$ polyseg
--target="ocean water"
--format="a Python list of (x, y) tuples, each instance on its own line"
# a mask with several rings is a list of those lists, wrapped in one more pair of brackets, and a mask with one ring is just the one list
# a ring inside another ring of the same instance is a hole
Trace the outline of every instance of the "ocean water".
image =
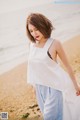
[(39, 12), (43, 14), (51, 20), (55, 29), (52, 33), (52, 37), (58, 39), (62, 42), (63, 42), (75, 36), (80, 34), (80, 4), (57, 4), (52, 2), (50, 3), (41, 5), (37, 5), (37, 6), (31, 8), (31, 7), (7, 12), (1, 13), (0, 14), (0, 74), (2, 74), (7, 71), (10, 70), (16, 66), (22, 63), (27, 62), (28, 55), (29, 51), (29, 41), (26, 35), (26, 19), (29, 14), (29, 13), (34, 12)]

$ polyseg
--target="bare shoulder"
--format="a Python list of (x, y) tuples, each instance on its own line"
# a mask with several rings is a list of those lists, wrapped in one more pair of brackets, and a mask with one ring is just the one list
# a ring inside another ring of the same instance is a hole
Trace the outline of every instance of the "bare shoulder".
[(57, 47), (58, 46), (62, 45), (61, 41), (56, 39), (55, 38), (54, 43)]
[(59, 55), (60, 56), (62, 57), (65, 56), (65, 52), (62, 42), (59, 40), (55, 40), (54, 43), (55, 49), (56, 51)]
[(56, 49), (60, 49), (62, 46), (62, 44), (60, 40), (55, 39), (52, 44), (52, 48), (53, 47)]

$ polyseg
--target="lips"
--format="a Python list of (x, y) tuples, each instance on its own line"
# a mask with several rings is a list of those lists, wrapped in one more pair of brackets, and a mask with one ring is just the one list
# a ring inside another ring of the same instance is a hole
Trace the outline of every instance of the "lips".
[(40, 37), (38, 36), (36, 36), (36, 39)]

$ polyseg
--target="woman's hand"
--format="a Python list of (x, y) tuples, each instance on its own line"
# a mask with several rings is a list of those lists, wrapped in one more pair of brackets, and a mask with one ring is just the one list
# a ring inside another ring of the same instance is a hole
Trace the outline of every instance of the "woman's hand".
[(80, 94), (80, 87), (79, 85), (76, 91), (76, 95), (79, 96)]

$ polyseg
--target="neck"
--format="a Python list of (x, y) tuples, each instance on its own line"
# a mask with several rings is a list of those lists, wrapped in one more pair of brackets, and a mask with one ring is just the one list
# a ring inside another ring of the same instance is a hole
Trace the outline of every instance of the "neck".
[(36, 44), (40, 45), (38, 44), (44, 44), (47, 40), (48, 39), (43, 39), (39, 41), (36, 40)]

